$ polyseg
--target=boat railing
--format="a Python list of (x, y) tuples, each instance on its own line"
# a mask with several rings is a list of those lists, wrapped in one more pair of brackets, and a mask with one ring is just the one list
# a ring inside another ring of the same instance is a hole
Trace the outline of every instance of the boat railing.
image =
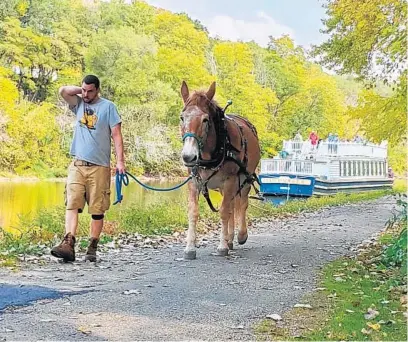
[(313, 146), (309, 140), (304, 141), (288, 140), (283, 142), (283, 150), (292, 155), (315, 155), (321, 157), (334, 157), (357, 156), (375, 158), (387, 158), (387, 145), (379, 145), (368, 142), (369, 143), (343, 142), (337, 142), (321, 141), (317, 146)]
[(313, 162), (310, 161), (300, 160), (270, 159), (266, 159), (261, 161), (261, 173), (283, 173), (303, 175), (311, 175), (313, 172)]
[(288, 141), (283, 141), (283, 150), (287, 151), (289, 153), (300, 153), (302, 152), (305, 141), (300, 141), (290, 140)]
[(359, 178), (363, 179), (378, 178), (387, 178), (388, 168), (386, 160), (377, 160), (369, 158), (367, 158), (360, 160), (355, 160), (343, 159), (335, 160), (331, 159), (326, 162), (319, 162), (307, 160), (285, 159), (267, 159), (261, 160), (261, 174), (268, 174), (273, 173), (280, 174), (288, 174), (314, 176), (322, 177), (327, 179), (350, 178)]
[(365, 143), (342, 142), (330, 142), (326, 141), (320, 143), (318, 147), (316, 152), (317, 156), (336, 156), (340, 157), (347, 156), (360, 156), (374, 158), (387, 158), (387, 147), (370, 143), (364, 144)]

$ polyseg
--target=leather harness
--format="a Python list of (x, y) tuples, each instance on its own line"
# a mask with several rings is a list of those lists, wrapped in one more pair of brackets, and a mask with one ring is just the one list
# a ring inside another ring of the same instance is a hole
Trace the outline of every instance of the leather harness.
[[(208, 188), (207, 184), (217, 173), (226, 162), (231, 161), (239, 166), (238, 177), (242, 174), (246, 177), (242, 183), (239, 178), (239, 185), (237, 193), (233, 196), (241, 195), (241, 191), (247, 184), (252, 185), (256, 193), (260, 191), (254, 186), (254, 182), (260, 183), (256, 173), (249, 173), (247, 169), (248, 156), (247, 155), (247, 141), (244, 137), (243, 131), (243, 127), (232, 118), (236, 117), (243, 121), (252, 131), (257, 138), (257, 132), (255, 127), (246, 119), (237, 115), (231, 115), (225, 116), (225, 111), (229, 104), (223, 109), (217, 106), (217, 112), (214, 121), (217, 139), (215, 151), (210, 160), (205, 160), (201, 159), (201, 152), (204, 142), (193, 133), (186, 133), (183, 137), (183, 141), (188, 137), (192, 137), (196, 139), (199, 146), (200, 154), (199, 158), (193, 165), (185, 164), (191, 168), (191, 173), (195, 179), (198, 185), (199, 193), (202, 193), (210, 208), (214, 212), (219, 212), (213, 205), (209, 196)], [(243, 161), (237, 158), (235, 154), (240, 151), (231, 144), (226, 125), (226, 120), (233, 122), (237, 127), (241, 137), (241, 147), (244, 151)], [(203, 180), (199, 173), (200, 168), (214, 171), (207, 179)]]

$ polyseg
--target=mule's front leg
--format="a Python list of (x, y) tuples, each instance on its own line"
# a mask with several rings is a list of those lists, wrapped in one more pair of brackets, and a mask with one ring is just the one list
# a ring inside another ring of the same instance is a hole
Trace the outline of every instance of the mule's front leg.
[(229, 250), (233, 250), (233, 243), (235, 231), (235, 213), (234, 209), (236, 204), (237, 196), (235, 199), (231, 201), (230, 215), (228, 225), (228, 246)]
[(196, 228), (198, 217), (198, 190), (195, 182), (191, 181), (188, 185), (189, 190), (188, 213), (188, 223), (189, 225), (187, 233), (187, 238), (186, 240), (187, 244), (184, 253), (184, 259), (191, 260), (196, 259), (196, 248), (195, 244), (196, 240)]
[(248, 187), (244, 189), (243, 189), (241, 195), (242, 193), (240, 200), (238, 225), (239, 227), (237, 239), (240, 245), (245, 244), (248, 238), (247, 225), (246, 218), (246, 214), (248, 206), (248, 199), (250, 188)]
[(217, 249), (218, 255), (223, 256), (227, 256), (229, 251), (230, 234), (229, 233), (229, 221), (232, 213), (233, 207), (232, 203), (234, 195), (235, 183), (233, 179), (228, 179), (225, 183), (223, 191), (223, 198), (221, 206), (219, 211), (221, 220), (222, 226), (220, 237), (220, 243)]

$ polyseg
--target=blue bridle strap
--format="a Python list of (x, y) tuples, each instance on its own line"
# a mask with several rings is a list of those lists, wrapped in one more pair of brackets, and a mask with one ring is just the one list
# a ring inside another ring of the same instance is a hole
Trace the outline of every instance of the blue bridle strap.
[(196, 140), (200, 150), (200, 152), (203, 146), (203, 144), (202, 139), (195, 134), (190, 132), (188, 132), (183, 135), (182, 140), (184, 142), (186, 138), (191, 137), (195, 139)]

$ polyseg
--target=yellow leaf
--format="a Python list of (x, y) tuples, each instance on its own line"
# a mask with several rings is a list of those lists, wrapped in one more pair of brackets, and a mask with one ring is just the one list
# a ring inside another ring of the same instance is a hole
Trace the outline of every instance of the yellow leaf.
[(90, 329), (89, 331), (89, 328), (88, 328), (81, 326), (76, 330), (86, 335), (88, 335), (92, 333)]
[(369, 322), (368, 321), (367, 326), (376, 331), (379, 331), (381, 328), (380, 324), (377, 323), (373, 324)]

